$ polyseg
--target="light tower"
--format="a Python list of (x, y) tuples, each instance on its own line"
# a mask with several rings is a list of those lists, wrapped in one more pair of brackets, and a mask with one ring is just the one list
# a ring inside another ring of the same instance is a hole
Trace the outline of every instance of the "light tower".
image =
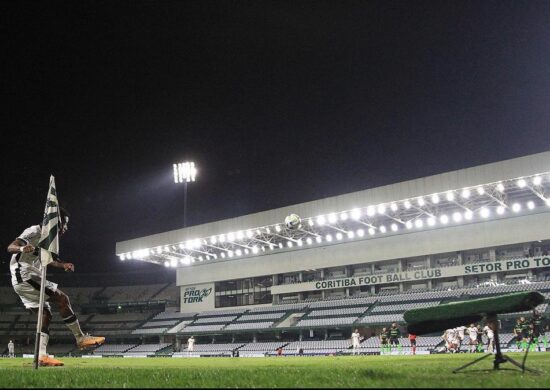
[(187, 187), (188, 182), (194, 182), (196, 177), (197, 171), (196, 167), (194, 162), (184, 162), (182, 163), (173, 164), (174, 177), (174, 181), (176, 184), (183, 183), (184, 187), (184, 203), (183, 222), (184, 228), (186, 225), (186, 209)]

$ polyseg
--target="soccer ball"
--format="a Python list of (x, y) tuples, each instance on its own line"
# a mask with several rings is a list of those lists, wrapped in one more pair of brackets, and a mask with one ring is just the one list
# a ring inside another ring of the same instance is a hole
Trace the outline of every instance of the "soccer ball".
[(289, 214), (285, 219), (285, 226), (289, 229), (295, 229), (299, 227), (301, 223), (301, 221), (300, 217), (296, 214)]

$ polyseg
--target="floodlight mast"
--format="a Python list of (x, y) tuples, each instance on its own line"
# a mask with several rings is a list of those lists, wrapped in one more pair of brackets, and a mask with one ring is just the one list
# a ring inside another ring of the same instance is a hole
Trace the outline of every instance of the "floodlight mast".
[(194, 162), (184, 162), (182, 163), (173, 164), (174, 177), (174, 181), (176, 184), (183, 183), (184, 187), (184, 199), (183, 222), (183, 227), (186, 227), (186, 215), (187, 183), (196, 181), (197, 170)]

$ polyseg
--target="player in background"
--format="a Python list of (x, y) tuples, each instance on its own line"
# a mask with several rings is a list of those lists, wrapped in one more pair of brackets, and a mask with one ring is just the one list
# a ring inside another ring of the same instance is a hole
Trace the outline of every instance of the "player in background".
[(513, 329), (513, 334), (514, 332), (516, 343), (516, 347), (518, 351), (522, 351), (523, 335), (523, 329), (524, 327), (520, 317), (518, 318), (515, 325)]
[(14, 344), (12, 340), (10, 340), (8, 344), (8, 357), (13, 358), (15, 357), (14, 348)]
[(391, 350), (392, 345), (396, 345), (398, 349), (398, 351), (401, 351), (401, 346), (399, 342), (399, 338), (401, 337), (401, 332), (397, 325), (397, 323), (393, 322), (389, 330), (389, 340), (390, 352)]
[(545, 335), (544, 326), (544, 322), (545, 318), (536, 310), (537, 309), (533, 310), (533, 315), (530, 322), (532, 326), (533, 332), (533, 343), (537, 343), (536, 344), (538, 351), (541, 351), (540, 344), (541, 340), (544, 344), (545, 351), (547, 347), (547, 340)]
[(411, 333), (409, 333), (408, 337), (410, 344), (412, 348), (412, 354), (415, 355), (416, 353), (416, 335)]
[(188, 353), (190, 353), (194, 351), (194, 347), (195, 341), (194, 336), (192, 336), (188, 339), (187, 348)]
[(381, 353), (382, 354), (387, 351), (388, 351), (388, 347), (389, 331), (384, 327), (381, 332), (379, 336), (380, 337)]
[[(12, 278), (12, 284), (15, 291), (19, 296), (26, 309), (34, 313), (38, 313), (40, 303), (41, 267), (38, 244), (41, 236), (41, 225), (33, 225), (22, 232), (7, 248), (8, 252), (12, 254), (10, 265), (10, 270)], [(45, 297), (55, 304), (61, 317), (74, 336), (78, 347), (82, 349), (103, 344), (105, 337), (95, 337), (83, 334), (77, 318), (71, 307), (69, 297), (57, 288), (57, 284), (46, 280)], [(52, 318), (51, 309), (49, 302), (45, 302), (44, 306), (39, 346), (39, 366), (62, 366), (62, 362), (47, 355), (47, 347), (49, 339), (49, 325)], [(69, 215), (63, 208), (59, 208), (59, 236), (63, 235), (68, 229)], [(54, 261), (47, 265), (69, 272), (74, 272), (74, 265), (54, 256)]]
[(470, 340), (469, 343), (470, 346), (469, 351), (471, 353), (475, 353), (476, 351), (476, 347), (478, 343), (478, 338), (477, 340), (478, 333), (478, 329), (476, 325), (472, 323), (467, 329), (468, 335)]
[(360, 344), (360, 334), (358, 331), (358, 329), (355, 329), (355, 330), (351, 335), (352, 344), (353, 348), (353, 355), (355, 355), (359, 353), (358, 348), (359, 350)]
[(483, 330), (481, 324), (478, 324), (477, 327), (478, 332), (477, 335), (477, 345), (476, 352), (480, 352), (480, 353), (484, 352), (483, 347), (484, 346), (483, 341), (482, 334), (483, 336)]
[(455, 328), (457, 332), (458, 342), (458, 349), (459, 351), (461, 347), (465, 337), (465, 330), (467, 329), (466, 326), (460, 326), (456, 328)]
[(494, 333), (490, 326), (488, 324), (483, 328), (483, 332), (486, 336), (488, 340), (487, 343), (487, 352), (492, 353), (494, 352)]

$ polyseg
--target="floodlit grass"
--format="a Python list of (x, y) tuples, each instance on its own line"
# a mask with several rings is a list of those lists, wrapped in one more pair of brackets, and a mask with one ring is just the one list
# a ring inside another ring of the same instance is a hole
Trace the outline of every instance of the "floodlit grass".
[[(463, 388), (467, 387), (488, 388), (512, 388), (531, 387), (550, 388), (550, 353), (531, 353), (526, 366), (540, 370), (541, 374), (522, 373), (509, 363), (501, 365), (504, 370), (492, 371), (492, 356), (460, 373), (453, 374), (452, 370), (477, 358), (480, 354), (401, 356), (291, 357), (247, 358), (106, 358), (98, 359), (64, 358), (65, 366), (44, 368), (35, 371), (32, 366), (32, 359), (0, 359), (0, 388), (28, 387), (87, 388), (109, 387), (132, 388), (142, 387), (161, 388), (251, 388), (265, 387), (300, 388), (402, 387)], [(522, 355), (510, 352), (509, 357), (521, 362)]]

